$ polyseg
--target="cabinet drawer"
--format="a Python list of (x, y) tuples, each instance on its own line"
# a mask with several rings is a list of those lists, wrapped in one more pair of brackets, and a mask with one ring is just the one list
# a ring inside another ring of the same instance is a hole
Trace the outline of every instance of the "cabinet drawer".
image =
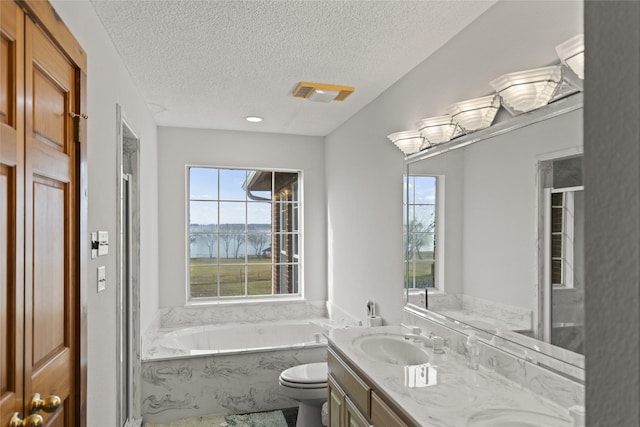
[(377, 427), (408, 427), (408, 425), (401, 420), (389, 406), (384, 402), (380, 398), (375, 392), (371, 392), (371, 420), (373, 425)]
[(341, 360), (329, 349), (327, 357), (328, 369), (338, 383), (360, 411), (367, 417), (369, 417), (371, 408), (370, 395), (370, 388)]

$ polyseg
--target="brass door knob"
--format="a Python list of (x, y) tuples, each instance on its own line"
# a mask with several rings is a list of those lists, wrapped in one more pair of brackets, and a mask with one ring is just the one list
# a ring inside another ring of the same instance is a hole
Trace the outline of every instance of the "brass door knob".
[(24, 420), (19, 417), (19, 413), (17, 411), (12, 417), (9, 424), (9, 427), (42, 427), (44, 424), (44, 420), (40, 415), (34, 414), (27, 416)]
[(56, 395), (52, 395), (44, 399), (41, 399), (40, 393), (36, 393), (32, 399), (30, 407), (30, 412), (33, 414), (38, 412), (42, 410), (48, 413), (54, 412), (60, 407), (61, 403), (61, 399)]

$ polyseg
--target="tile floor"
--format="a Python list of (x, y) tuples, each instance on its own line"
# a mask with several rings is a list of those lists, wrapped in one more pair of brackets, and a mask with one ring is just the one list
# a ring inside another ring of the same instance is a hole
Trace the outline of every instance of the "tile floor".
[[(201, 416), (172, 422), (168, 424), (149, 423), (145, 423), (145, 427), (226, 427), (227, 425), (225, 418), (225, 414), (211, 414), (213, 415)], [(295, 408), (287, 408), (282, 410), (284, 416), (287, 423), (287, 427), (295, 427), (296, 423), (298, 408), (294, 407)]]

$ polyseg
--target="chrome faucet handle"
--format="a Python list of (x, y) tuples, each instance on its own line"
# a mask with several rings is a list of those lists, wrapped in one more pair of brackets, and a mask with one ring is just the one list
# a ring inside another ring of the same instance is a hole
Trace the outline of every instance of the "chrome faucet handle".
[(422, 329), (419, 327), (415, 327), (415, 326), (411, 328), (411, 333), (415, 335), (420, 335), (422, 333)]

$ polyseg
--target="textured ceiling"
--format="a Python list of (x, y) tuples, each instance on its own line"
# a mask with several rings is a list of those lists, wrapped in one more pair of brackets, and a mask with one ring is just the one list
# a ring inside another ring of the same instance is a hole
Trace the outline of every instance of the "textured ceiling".
[[(190, 1), (90, 0), (146, 102), (156, 111), (155, 120), (159, 126), (168, 126), (272, 132), (307, 135), (327, 135), (435, 51), (492, 5), (495, 1), (333, 1), (264, 0), (260, 1)], [(291, 92), (299, 81), (305, 81), (354, 86), (356, 92), (343, 102), (317, 103), (292, 97)], [(248, 114), (265, 117), (262, 123), (252, 124), (243, 120)]]

